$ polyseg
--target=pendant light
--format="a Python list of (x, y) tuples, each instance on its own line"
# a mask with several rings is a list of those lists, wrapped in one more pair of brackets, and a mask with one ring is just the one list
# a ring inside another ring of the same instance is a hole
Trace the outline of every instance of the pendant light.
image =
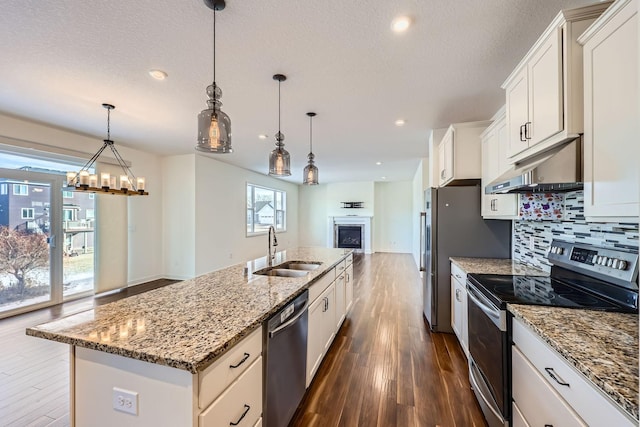
[(229, 116), (220, 109), (222, 105), (221, 99), (222, 91), (216, 83), (216, 57), (215, 53), (216, 19), (216, 12), (224, 9), (226, 4), (224, 0), (204, 0), (204, 2), (209, 8), (213, 10), (213, 83), (205, 89), (209, 98), (207, 101), (208, 108), (200, 112), (198, 116), (198, 143), (195, 148), (199, 151), (209, 153), (232, 153), (231, 138), (231, 125)]
[(284, 142), (283, 144), (284, 136), (280, 130), (280, 119), (281, 115), (280, 98), (280, 90), (281, 82), (286, 80), (286, 76), (281, 74), (274, 74), (273, 79), (278, 81), (278, 131), (275, 136), (276, 142), (276, 148), (270, 153), (269, 162), (269, 175), (276, 176), (291, 176), (290, 165), (290, 155), (284, 148)]
[[(113, 105), (105, 103), (101, 105), (107, 110), (107, 139), (103, 140), (103, 145), (78, 172), (67, 172), (65, 191), (85, 192), (94, 193), (105, 193), (130, 196), (135, 195), (148, 195), (149, 193), (145, 191), (145, 178), (135, 176), (115, 147), (114, 142), (110, 137), (110, 111), (116, 108)], [(97, 175), (90, 172), (96, 161), (102, 153), (108, 147), (110, 148), (118, 164), (122, 170), (118, 186), (117, 176), (112, 176), (108, 173), (101, 173), (99, 180)]]
[(318, 185), (318, 168), (314, 164), (314, 159), (315, 157), (312, 151), (312, 120), (316, 113), (312, 112), (306, 113), (310, 120), (310, 151), (308, 155), (308, 165), (304, 168), (303, 177), (303, 184), (308, 185)]

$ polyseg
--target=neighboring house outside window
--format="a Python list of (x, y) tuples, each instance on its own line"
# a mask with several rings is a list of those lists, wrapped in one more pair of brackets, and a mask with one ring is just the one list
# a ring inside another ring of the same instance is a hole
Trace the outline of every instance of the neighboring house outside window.
[(286, 231), (286, 192), (280, 190), (263, 187), (247, 183), (247, 210), (246, 215), (247, 235), (261, 234), (267, 232), (270, 226), (274, 226), (277, 231)]
[(8, 193), (8, 184), (4, 183), (2, 184), (0, 184), (0, 195), (7, 195)]
[(73, 198), (74, 196), (73, 192), (69, 191), (63, 191), (63, 198)]

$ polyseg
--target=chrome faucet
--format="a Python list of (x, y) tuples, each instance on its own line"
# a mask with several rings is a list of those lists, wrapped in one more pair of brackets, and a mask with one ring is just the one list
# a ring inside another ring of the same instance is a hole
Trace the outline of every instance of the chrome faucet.
[[(275, 228), (271, 225), (269, 228), (268, 235), (268, 253), (267, 257), (268, 261), (268, 267), (272, 267), (273, 265), (273, 260), (275, 257), (276, 248), (278, 245)], [(273, 254), (272, 251), (272, 245), (273, 247)]]

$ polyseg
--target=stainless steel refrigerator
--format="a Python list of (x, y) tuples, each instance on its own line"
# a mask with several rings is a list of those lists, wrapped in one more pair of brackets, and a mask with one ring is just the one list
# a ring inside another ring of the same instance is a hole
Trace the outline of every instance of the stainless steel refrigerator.
[(437, 332), (452, 332), (451, 323), (451, 300), (450, 257), (511, 258), (511, 220), (483, 220), (481, 213), (481, 193), (479, 184), (474, 186), (459, 186), (427, 189), (425, 193), (425, 212), (421, 213), (421, 263), (420, 268), (423, 272), (423, 283), (424, 315), (432, 331)]

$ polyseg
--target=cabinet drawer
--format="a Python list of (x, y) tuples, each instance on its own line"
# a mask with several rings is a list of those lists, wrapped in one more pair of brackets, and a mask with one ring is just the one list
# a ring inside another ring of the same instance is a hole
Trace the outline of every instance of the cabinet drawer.
[[(632, 422), (612, 400), (604, 395), (580, 373), (570, 366), (567, 361), (550, 347), (534, 332), (517, 319), (513, 319), (513, 343), (526, 357), (537, 371), (551, 386), (580, 416), (589, 425), (603, 425), (627, 426), (636, 425), (637, 422)], [(560, 385), (560, 382), (570, 385)], [(557, 379), (551, 377), (552, 373)]]
[(260, 326), (246, 338), (232, 348), (217, 361), (202, 372), (199, 376), (199, 408), (202, 409), (206, 407), (223, 392), (223, 390), (244, 372), (262, 353), (262, 327)]
[(260, 356), (251, 366), (204, 411), (199, 416), (199, 427), (211, 427), (225, 425), (236, 425), (240, 427), (253, 427), (262, 414), (262, 359)]
[(454, 263), (452, 261), (451, 266), (451, 275), (461, 283), (465, 285), (466, 288), (466, 278), (467, 274), (464, 270)]
[(345, 259), (345, 264), (347, 267), (353, 263), (353, 254), (349, 254)]
[(309, 303), (312, 303), (332, 284), (336, 277), (336, 269), (334, 268), (330, 270), (316, 282), (310, 286), (309, 291)]
[(512, 373), (513, 401), (517, 405), (528, 424), (536, 426), (548, 425), (565, 426), (586, 426), (569, 406), (554, 390), (549, 384), (527, 360), (517, 347), (512, 347)]
[(335, 276), (336, 278), (340, 276), (344, 271), (346, 268), (346, 260), (342, 260), (336, 265), (335, 270)]
[(517, 405), (513, 401), (512, 408), (512, 416), (513, 420), (512, 423), (512, 427), (530, 427), (528, 423), (525, 420), (522, 414)]
[(255, 427), (262, 427), (262, 418), (258, 419), (258, 420), (254, 426)]

